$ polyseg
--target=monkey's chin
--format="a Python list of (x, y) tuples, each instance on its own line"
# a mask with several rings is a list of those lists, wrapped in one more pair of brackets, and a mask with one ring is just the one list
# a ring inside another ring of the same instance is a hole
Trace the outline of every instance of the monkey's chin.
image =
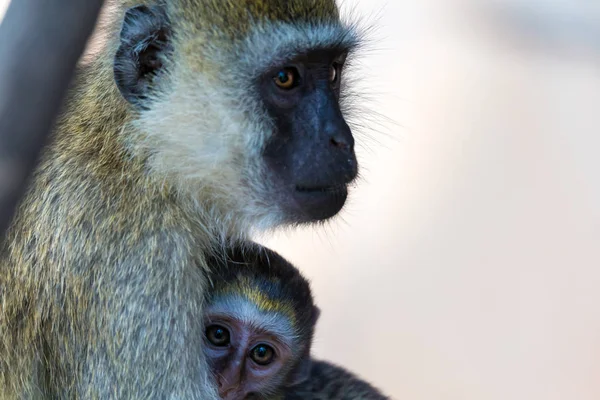
[(309, 188), (297, 186), (292, 194), (293, 200), (290, 205), (291, 209), (287, 210), (290, 215), (293, 215), (294, 222), (299, 223), (306, 223), (323, 221), (332, 218), (341, 211), (346, 202), (348, 194), (348, 188), (344, 185), (330, 187)]

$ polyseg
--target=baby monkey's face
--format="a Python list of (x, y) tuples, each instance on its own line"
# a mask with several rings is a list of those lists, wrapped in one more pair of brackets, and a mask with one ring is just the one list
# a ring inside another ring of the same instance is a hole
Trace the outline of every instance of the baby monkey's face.
[[(289, 327), (288, 321), (281, 315), (264, 313), (255, 309), (250, 313), (237, 313), (226, 310), (209, 307), (205, 321), (205, 353), (214, 373), (217, 383), (220, 397), (225, 400), (235, 400), (251, 398), (264, 398), (275, 394), (282, 385), (294, 359), (290, 339), (285, 337)], [(241, 312), (239, 307), (234, 308)]]

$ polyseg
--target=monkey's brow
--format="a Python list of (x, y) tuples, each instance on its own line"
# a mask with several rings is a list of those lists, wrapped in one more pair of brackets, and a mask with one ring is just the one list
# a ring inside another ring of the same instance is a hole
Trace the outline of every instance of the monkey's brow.
[[(321, 25), (309, 25), (299, 24), (295, 25), (283, 24), (276, 24), (261, 27), (241, 41), (238, 48), (232, 54), (244, 54), (243, 58), (236, 57), (236, 64), (244, 64), (248, 73), (252, 76), (259, 76), (265, 69), (284, 63), (291, 57), (296, 57), (304, 52), (317, 50), (332, 49), (350, 51), (361, 44), (360, 34), (355, 27), (335, 23)], [(264, 32), (270, 32), (266, 39)]]
[(292, 345), (297, 338), (297, 334), (294, 325), (285, 314), (272, 310), (261, 310), (258, 306), (242, 296), (236, 295), (228, 295), (217, 299), (209, 305), (206, 311), (208, 315), (217, 315), (251, 325), (256, 329), (262, 329), (270, 334), (284, 339), (289, 342), (288, 345)]
[(283, 335), (280, 333), (273, 332), (272, 330), (265, 327), (261, 325), (257, 325), (251, 321), (250, 323), (251, 325), (256, 332), (263, 335), (270, 336), (272, 340), (284, 347), (291, 350), (298, 337), (297, 335)]
[(299, 60), (310, 57), (315, 54), (322, 53), (328, 54), (330, 58), (334, 61), (341, 58), (345, 59), (351, 51), (351, 49), (345, 46), (332, 46), (317, 47), (308, 49), (302, 49), (295, 52), (290, 52), (283, 56), (273, 59), (266, 68), (277, 68), (281, 67), (281, 64), (292, 63)]
[(346, 54), (351, 51), (351, 47), (341, 44), (333, 44), (329, 45), (325, 45), (305, 49), (301, 49), (297, 51), (292, 53), (297, 57), (306, 57), (318, 53), (322, 53), (327, 54), (334, 57), (338, 57)]
[[(258, 333), (263, 335), (270, 336), (272, 340), (289, 349), (292, 349), (294, 343), (299, 337), (295, 334), (283, 334), (282, 329), (275, 330), (266, 325), (262, 322), (258, 322), (254, 320), (248, 320), (240, 317), (234, 313), (225, 313), (214, 313), (206, 318), (206, 322), (213, 323), (216, 321), (225, 321), (227, 322), (236, 321), (250, 325)], [(280, 323), (275, 322), (273, 325), (280, 326)], [(290, 332), (287, 329), (286, 332)]]

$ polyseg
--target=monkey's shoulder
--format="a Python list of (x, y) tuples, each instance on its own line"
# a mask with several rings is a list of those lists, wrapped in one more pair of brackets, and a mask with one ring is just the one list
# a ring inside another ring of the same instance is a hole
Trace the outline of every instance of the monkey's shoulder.
[(302, 399), (323, 400), (329, 400), (333, 399), (340, 400), (385, 400), (389, 399), (377, 389), (369, 383), (361, 379), (354, 374), (347, 370), (334, 364), (325, 361), (313, 360), (309, 379), (302, 383), (289, 389), (285, 396), (285, 400), (298, 400)]
[(105, 174), (80, 160), (46, 157), (36, 172), (29, 189), (21, 203), (7, 237), (8, 261), (18, 268), (44, 268), (45, 264), (80, 266), (84, 269), (93, 264), (136, 262), (133, 258), (138, 257), (140, 263), (148, 263), (152, 260), (182, 259), (201, 252), (200, 241), (196, 239), (201, 230), (176, 201), (175, 194), (144, 182), (143, 175), (129, 172)]

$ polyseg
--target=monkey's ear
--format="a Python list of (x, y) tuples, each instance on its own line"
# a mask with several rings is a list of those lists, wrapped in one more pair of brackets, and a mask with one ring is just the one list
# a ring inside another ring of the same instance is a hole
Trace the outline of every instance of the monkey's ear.
[(169, 41), (170, 33), (170, 27), (166, 13), (162, 6), (152, 6), (138, 5), (127, 10), (124, 16), (123, 23), (120, 34), (120, 44), (114, 58), (114, 75), (117, 86), (125, 99), (132, 104), (140, 108), (146, 108), (145, 100), (151, 91), (154, 79), (163, 66), (163, 59), (171, 49)]
[(312, 366), (312, 360), (309, 354), (306, 354), (300, 361), (291, 374), (286, 385), (290, 387), (301, 384), (309, 379)]

